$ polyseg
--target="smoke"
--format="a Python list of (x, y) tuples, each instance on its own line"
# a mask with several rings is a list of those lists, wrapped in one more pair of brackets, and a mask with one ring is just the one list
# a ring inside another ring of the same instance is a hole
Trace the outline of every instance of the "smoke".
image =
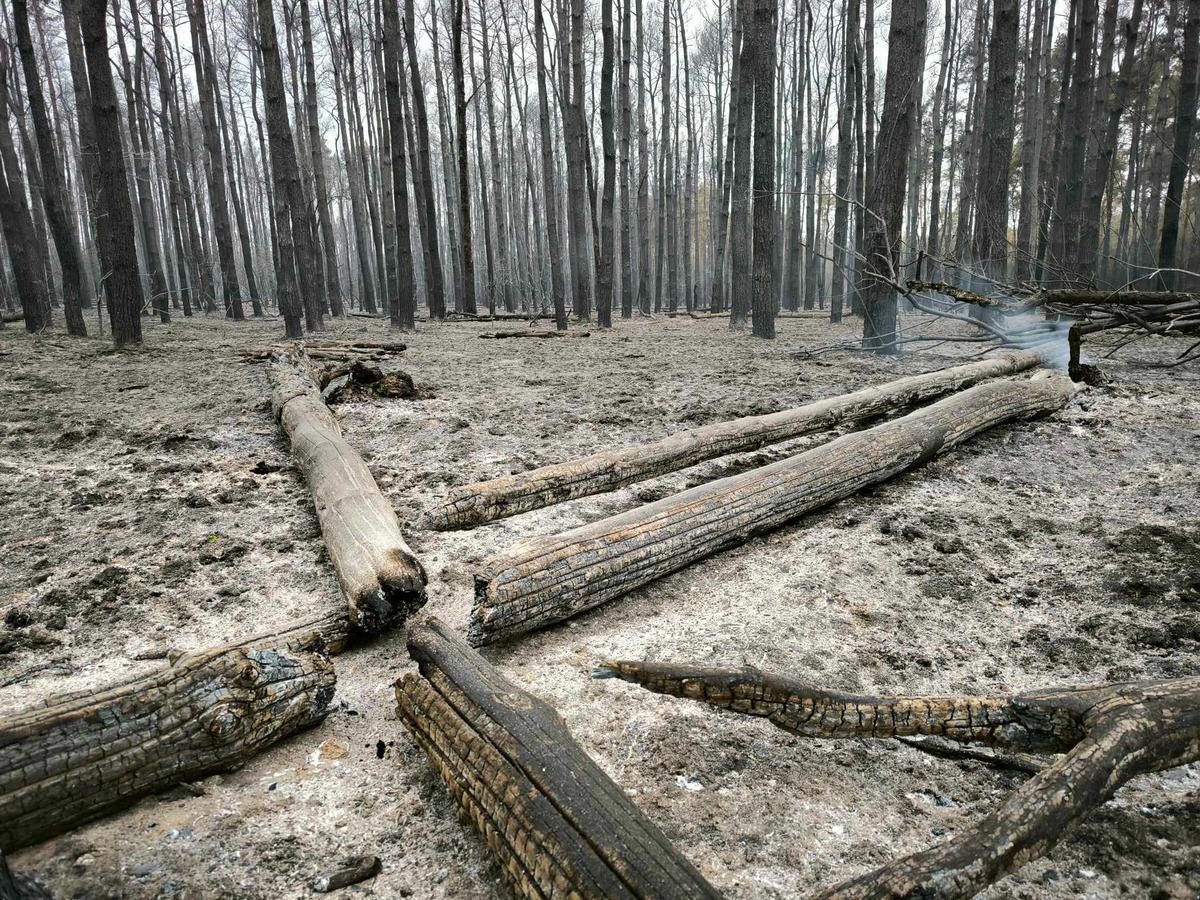
[(1045, 365), (1063, 371), (1067, 370), (1070, 356), (1069, 339), (1070, 322), (1047, 320), (1040, 313), (1025, 312), (995, 319), (993, 324), (1005, 334), (1007, 342), (1016, 347), (1037, 352)]

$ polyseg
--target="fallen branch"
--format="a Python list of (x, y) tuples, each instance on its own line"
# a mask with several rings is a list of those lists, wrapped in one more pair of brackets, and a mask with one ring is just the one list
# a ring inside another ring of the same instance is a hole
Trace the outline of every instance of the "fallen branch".
[(514, 890), (522, 897), (651, 898), (717, 898), (718, 894), (614, 782), (579, 747), (554, 709), (511, 683), (435, 618), (411, 631), (407, 645), (421, 672), (407, 675), (396, 683), (398, 714), (442, 778), (467, 819), (479, 830)]
[(119, 808), (143, 796), (212, 773), (237, 768), (260, 750), (326, 716), (337, 679), (318, 632), (296, 630), (273, 647), (263, 647), (263, 635), (235, 645), (177, 655), (168, 667), (113, 687), (61, 696), (0, 721), (0, 849), (9, 850), (33, 844)]
[(272, 408), (291, 441), (293, 452), (308, 484), (331, 561), (348, 602), (355, 627), (366, 633), (377, 633), (400, 622), (425, 603), (425, 572), (403, 539), (394, 510), (382, 494), (359, 454), (343, 439), (336, 419), (322, 400), (315, 379), (302, 355), (283, 351), (272, 358), (269, 374), (273, 387)]
[(1028, 752), (1064, 754), (1020, 786), (998, 809), (935, 847), (898, 860), (822, 893), (826, 898), (966, 898), (1046, 852), (1133, 777), (1193, 762), (1200, 758), (1200, 677), (1041, 691), (1012, 696), (928, 698), (858, 696), (820, 690), (792, 680), (750, 670), (724, 670), (682, 665), (620, 661), (604, 663), (596, 672), (597, 677), (617, 677), (662, 694), (690, 698), (736, 712), (763, 717), (791, 733), (814, 738), (895, 738), (910, 735), (931, 735)]
[(517, 330), (510, 331), (500, 331), (479, 333), (478, 337), (482, 339), (534, 338), (583, 338), (590, 337), (590, 332), (586, 331), (581, 332)]
[(476, 646), (519, 635), (577, 615), (714, 553), (742, 543), (754, 535), (777, 528), (805, 514), (914, 467), (996, 424), (1060, 409), (1075, 389), (1066, 377), (1045, 374), (1029, 380), (985, 383), (900, 418), (835, 440), (773, 464), (699, 486), (630, 511), (562, 533), (525, 540), (510, 551), (487, 562), (475, 578), (475, 600), (468, 634)]
[(425, 524), (436, 530), (466, 528), (580, 497), (616, 490), (624, 486), (726, 454), (750, 450), (842, 424), (861, 421), (902, 409), (989, 378), (1019, 373), (1038, 364), (1034, 353), (1020, 353), (1004, 357), (909, 377), (772, 414), (745, 417), (679, 432), (653, 443), (610, 450), (579, 459), (455, 488), (444, 502), (426, 515)]

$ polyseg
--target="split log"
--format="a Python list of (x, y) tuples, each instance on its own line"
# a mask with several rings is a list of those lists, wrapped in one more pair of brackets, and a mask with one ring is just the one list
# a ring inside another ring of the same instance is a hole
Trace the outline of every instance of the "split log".
[(436, 530), (468, 528), (575, 498), (616, 490), (629, 484), (732, 453), (751, 450), (843, 424), (858, 422), (897, 411), (990, 378), (1019, 373), (1038, 364), (1038, 356), (1025, 352), (909, 377), (775, 413), (746, 417), (679, 432), (655, 442), (600, 452), (591, 456), (456, 488), (441, 505), (427, 514), (425, 524)]
[(736, 712), (763, 717), (791, 733), (814, 738), (889, 738), (921, 734), (1039, 753), (1064, 754), (1030, 778), (994, 811), (935, 847), (898, 860), (822, 892), (822, 897), (856, 900), (918, 896), (925, 898), (967, 898), (1006, 874), (1043, 855), (1131, 778), (1200, 760), (1200, 677), (1037, 691), (1013, 696), (929, 698), (856, 696), (820, 690), (792, 680), (750, 670), (725, 670), (679, 665), (619, 661), (606, 663), (596, 671), (597, 677), (616, 677), (641, 685), (654, 692), (693, 699)]
[(479, 333), (479, 338), (486, 339), (531, 338), (585, 338), (590, 336), (590, 332), (586, 331), (580, 332), (574, 332), (518, 330), (500, 331)]
[(479, 830), (517, 894), (529, 898), (557, 897), (608, 898), (717, 898), (717, 893), (654, 825), (576, 743), (554, 709), (513, 684), (435, 618), (411, 631), (407, 646), (421, 674), (407, 674), (395, 684), (399, 716), (430, 759), (467, 819)]
[(327, 713), (337, 683), (333, 667), (323, 649), (309, 636), (295, 635), (295, 641), (311, 649), (264, 648), (258, 640), (179, 655), (166, 668), (113, 687), (55, 697), (16, 715), (0, 719), (0, 850), (31, 845), (126, 805), (143, 796), (212, 773), (234, 769), (266, 747), (321, 720)]
[(302, 356), (283, 351), (272, 358), (269, 373), (273, 387), (272, 408), (291, 441), (293, 452), (308, 484), (315, 506), (328, 552), (351, 610), (354, 627), (371, 635), (399, 623), (425, 603), (425, 572), (403, 539), (394, 510), (384, 498), (362, 458), (343, 438), (336, 419), (322, 400), (314, 378)]
[(630, 511), (556, 535), (530, 539), (488, 563), (476, 577), (476, 594), (469, 633), (472, 644), (483, 645), (549, 625), (597, 606), (700, 559), (794, 520), (806, 513), (891, 478), (997, 424), (1060, 409), (1076, 388), (1067, 377), (1042, 373), (1027, 380), (1006, 380), (982, 384), (900, 418), (838, 439), (767, 466), (705, 484)]

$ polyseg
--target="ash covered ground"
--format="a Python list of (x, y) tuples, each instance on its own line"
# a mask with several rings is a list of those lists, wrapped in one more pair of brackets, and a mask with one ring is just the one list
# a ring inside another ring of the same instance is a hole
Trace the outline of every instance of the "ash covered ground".
[[(801, 896), (953, 835), (999, 803), (1025, 777), (974, 762), (940, 760), (892, 741), (804, 741), (763, 723), (588, 676), (599, 660), (616, 657), (753, 665), (833, 689), (914, 694), (993, 693), (1060, 685), (1196, 674), (1200, 667), (1200, 367), (1154, 368), (1185, 348), (1184, 341), (1146, 340), (1101, 363), (1111, 383), (1080, 392), (1061, 414), (996, 429), (908, 475), (666, 578), (574, 621), (485, 653), (513, 681), (557, 707), (579, 742), (722, 893), (736, 898)], [(160, 667), (166, 650), (212, 646), (339, 607), (341, 600), (305, 486), (270, 415), (265, 369), (236, 353), (279, 337), (281, 324), (197, 319), (148, 327), (145, 350), (113, 354), (104, 341), (0, 332), (0, 680), (0, 713)], [(857, 353), (802, 354), (852, 335), (853, 326), (784, 318), (774, 343), (728, 332), (723, 320), (632, 321), (586, 339), (480, 341), (492, 324), (421, 324), (403, 358), (384, 367), (406, 370), (429, 397), (338, 406), (347, 439), (362, 452), (429, 575), (428, 613), (465, 628), (476, 567), (525, 536), (562, 530), (828, 439), (821, 434), (468, 531), (442, 534), (419, 530), (419, 515), (457, 485), (737, 416), (765, 412), (959, 362), (976, 348), (963, 343), (889, 359)], [(508, 897), (481, 839), (458, 822), (452, 800), (395, 715), (392, 682), (410, 669), (403, 630), (339, 656), (336, 708), (321, 725), (281, 743), (234, 773), (211, 776), (14, 855), (12, 869), (37, 876), (60, 897), (305, 897), (309, 880), (344, 855), (378, 854), (383, 872), (344, 896)], [(989, 889), (986, 897), (1191, 897), (1200, 893), (1200, 765), (1137, 779), (1043, 859)], [(353, 318), (322, 337), (386, 337), (382, 324)]]

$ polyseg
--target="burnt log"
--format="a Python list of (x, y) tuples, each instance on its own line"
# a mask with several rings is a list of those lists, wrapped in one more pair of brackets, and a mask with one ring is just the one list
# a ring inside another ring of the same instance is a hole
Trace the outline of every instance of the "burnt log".
[(425, 524), (437, 530), (467, 528), (579, 497), (616, 490), (627, 485), (731, 453), (747, 451), (844, 424), (858, 422), (901, 410), (990, 378), (1015, 374), (1038, 365), (1037, 354), (1025, 352), (904, 378), (775, 413), (745, 417), (682, 431), (652, 443), (604, 451), (587, 457), (455, 488), (441, 505), (427, 514)]
[(322, 399), (315, 378), (302, 354), (283, 352), (273, 355), (268, 372), (273, 386), (272, 407), (290, 441), (294, 455), (312, 494), (328, 553), (350, 608), (354, 628), (371, 635), (398, 624), (424, 605), (426, 578), (423, 568), (404, 541), (395, 512), (380, 491), (362, 458), (343, 438), (337, 421)]
[(317, 633), (294, 629), (275, 648), (262, 646), (263, 635), (243, 643), (176, 655), (169, 666), (115, 686), (54, 697), (17, 714), (0, 719), (0, 850), (11, 851), (43, 840), (122, 807), (143, 796), (216, 772), (233, 770), (266, 747), (324, 718), (334, 693), (336, 676)]
[(514, 890), (523, 897), (635, 898), (715, 898), (719, 895), (615, 783), (579, 747), (554, 709), (513, 684), (439, 621), (433, 619), (411, 631), (407, 646), (421, 674), (408, 674), (396, 683), (398, 714), (450, 790), (465, 817), (478, 829)]
[(475, 577), (476, 593), (469, 631), (470, 641), (477, 646), (504, 639), (563, 620), (604, 603), (707, 556), (742, 543), (754, 535), (777, 528), (809, 512), (920, 465), (944, 451), (995, 425), (1060, 409), (1075, 389), (1067, 377), (1042, 373), (1026, 380), (1004, 380), (982, 384), (902, 417), (838, 439), (767, 466), (705, 484), (630, 511), (558, 534), (529, 539), (487, 563)]
[(1060, 756), (1031, 777), (995, 810), (935, 847), (898, 860), (821, 892), (821, 897), (843, 900), (881, 900), (898, 897), (969, 898), (1006, 874), (1043, 855), (1132, 778), (1200, 760), (1200, 677), (1047, 690), (996, 697), (878, 697), (834, 693), (754, 670), (724, 670), (686, 665), (617, 661), (598, 667), (596, 677), (617, 677), (662, 694), (693, 699), (734, 712), (761, 717), (792, 733), (813, 738), (898, 738), (910, 735), (934, 735), (956, 741)]
[(512, 330), (508, 331), (483, 332), (477, 336), (482, 339), (536, 338), (542, 339), (561, 338), (585, 338), (590, 336), (590, 332), (586, 331), (580, 332), (566, 332), (542, 330), (537, 331), (531, 330)]

